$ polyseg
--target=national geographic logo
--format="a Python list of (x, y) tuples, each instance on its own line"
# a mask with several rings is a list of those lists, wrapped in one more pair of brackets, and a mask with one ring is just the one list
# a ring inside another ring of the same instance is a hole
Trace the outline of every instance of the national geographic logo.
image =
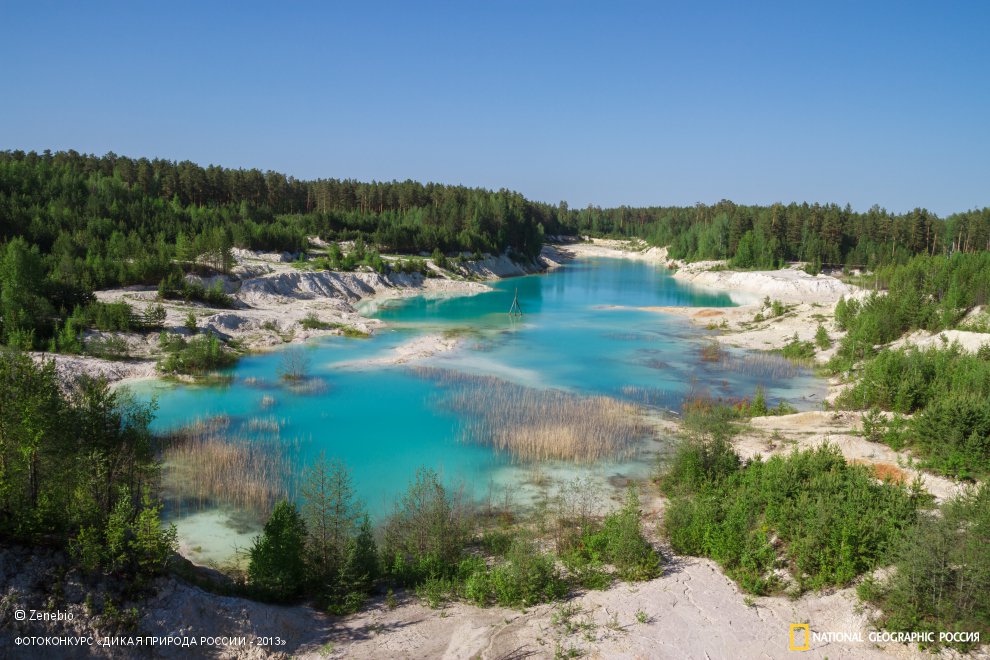
[(894, 631), (870, 631), (865, 635), (860, 631), (811, 631), (809, 623), (792, 623), (789, 627), (789, 651), (810, 651), (811, 644), (864, 643), (868, 641), (873, 644), (923, 644), (927, 645), (957, 643), (979, 644), (981, 640), (979, 631), (916, 631), (912, 632)]
[(791, 623), (789, 631), (789, 651), (806, 651), (810, 649), (810, 628), (809, 624), (795, 624)]

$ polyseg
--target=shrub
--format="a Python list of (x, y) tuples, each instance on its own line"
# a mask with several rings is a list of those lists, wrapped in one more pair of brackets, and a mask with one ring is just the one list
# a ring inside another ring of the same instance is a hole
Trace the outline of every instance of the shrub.
[(116, 360), (128, 359), (129, 355), (129, 349), (127, 343), (123, 338), (114, 336), (106, 336), (98, 339), (94, 338), (87, 341), (85, 348), (86, 353), (103, 359)]
[(672, 460), (658, 480), (662, 492), (670, 496), (676, 495), (682, 491), (695, 492), (701, 489), (704, 485), (718, 482), (739, 470), (741, 463), (739, 457), (733, 450), (731, 445), (725, 437), (717, 436), (708, 440), (694, 440), (684, 441), (679, 444)]
[(607, 516), (600, 531), (585, 536), (584, 545), (590, 557), (612, 565), (620, 579), (631, 581), (641, 581), (657, 577), (660, 572), (661, 559), (659, 555), (642, 533), (640, 504), (637, 492), (634, 488), (630, 488), (625, 506), (620, 510)]
[(826, 446), (764, 461), (758, 458), (735, 471), (713, 479), (700, 479), (696, 471), (680, 470), (695, 481), (679, 481), (674, 474), (668, 475), (675, 493), (666, 511), (664, 529), (675, 552), (713, 558), (745, 590), (758, 594), (770, 593), (780, 586), (773, 570), (785, 565), (801, 589), (844, 585), (858, 575), (885, 563), (907, 527), (914, 523), (921, 496), (897, 484), (877, 482), (867, 467), (847, 464), (836, 446)]
[(465, 595), (476, 604), (496, 603), (507, 607), (523, 607), (558, 599), (567, 594), (567, 586), (556, 567), (553, 557), (536, 549), (533, 542), (520, 537), (515, 540), (504, 561), (490, 570), (480, 566), (465, 579)]
[(330, 323), (325, 322), (319, 319), (316, 314), (311, 312), (301, 321), (301, 324), (304, 329), (311, 330), (317, 329), (322, 330), (329, 329), (333, 327)]
[[(964, 493), (944, 505), (940, 516), (923, 516), (898, 544), (894, 557), (894, 569), (885, 582), (868, 581), (860, 591), (861, 596), (878, 604), (884, 610), (879, 624), (890, 631), (923, 632), (969, 631), (978, 632), (984, 641), (990, 633), (990, 600), (985, 595), (990, 592), (990, 553), (986, 550), (990, 539), (990, 486), (983, 484)], [(967, 650), (974, 645), (958, 644), (959, 650)]]
[(180, 299), (187, 302), (196, 301), (203, 302), (217, 308), (231, 308), (235, 306), (234, 299), (225, 293), (222, 283), (218, 280), (208, 289), (204, 287), (200, 283), (187, 281), (181, 271), (174, 271), (160, 281), (158, 288), (158, 294), (161, 299)]
[(832, 342), (825, 327), (822, 323), (819, 323), (816, 330), (815, 339), (815, 344), (819, 349), (824, 350), (831, 348)]
[(839, 397), (838, 402), (842, 407), (858, 409), (876, 408), (914, 415), (904, 431), (892, 430), (883, 436), (885, 442), (903, 442), (916, 449), (927, 467), (942, 473), (962, 478), (974, 478), (990, 472), (990, 393), (990, 362), (963, 352), (956, 343), (946, 348), (931, 348), (923, 351), (913, 347), (907, 350), (884, 350), (866, 362), (856, 383)]
[(170, 335), (163, 332), (160, 337), (159, 344), (165, 355), (159, 362), (158, 369), (164, 373), (201, 375), (213, 370), (230, 366), (236, 362), (237, 358), (235, 353), (224, 346), (214, 334), (200, 335), (188, 340), (176, 335)]
[(790, 342), (781, 349), (781, 354), (786, 358), (798, 361), (805, 361), (813, 359), (815, 354), (814, 344), (809, 341), (801, 341), (795, 333)]

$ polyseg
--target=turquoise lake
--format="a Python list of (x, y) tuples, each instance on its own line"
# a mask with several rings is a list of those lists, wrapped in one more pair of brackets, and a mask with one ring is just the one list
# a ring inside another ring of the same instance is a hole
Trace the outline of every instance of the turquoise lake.
[[(661, 306), (732, 306), (730, 297), (680, 284), (662, 267), (638, 261), (600, 258), (578, 260), (547, 274), (508, 279), (492, 283), (493, 291), (471, 296), (391, 299), (361, 306), (362, 313), (384, 320), (389, 326), (369, 339), (326, 338), (304, 345), (312, 376), (322, 385), (313, 392), (294, 391), (279, 382), (280, 351), (243, 358), (230, 372), (231, 382), (216, 387), (157, 382), (140, 383), (133, 388), (139, 398), (157, 398), (156, 430), (165, 430), (223, 414), (229, 421), (225, 431), (250, 440), (260, 427), (278, 427), (269, 442), (283, 443), (294, 474), (321, 451), (348, 464), (358, 493), (374, 517), (383, 514), (420, 466), (436, 468), (451, 484), (460, 484), (470, 497), (503, 499), (507, 492), (515, 503), (524, 504), (535, 470), (561, 480), (583, 475), (607, 483), (615, 478), (644, 477), (670, 440), (655, 433), (644, 439), (643, 452), (634, 459), (577, 466), (568, 463), (522, 464), (485, 446), (461, 441), (467, 419), (444, 403), (458, 386), (455, 379), (437, 378), (438, 373), (492, 376), (529, 388), (554, 388), (580, 395), (605, 395), (656, 410), (677, 411), (685, 395), (699, 392), (726, 398), (751, 396), (758, 385), (764, 387), (771, 402), (784, 398), (800, 409), (817, 408), (825, 386), (809, 374), (775, 358), (731, 350), (717, 364), (702, 361), (699, 350), (711, 332), (692, 327), (683, 319), (637, 308)], [(177, 524), (186, 553), (205, 561), (227, 557), (233, 547), (245, 548), (258, 527), (256, 517), (216, 503), (187, 501), (180, 493), (167, 501), (167, 515)], [(405, 365), (362, 367), (361, 361), (389, 354), (396, 346), (422, 335), (444, 332), (464, 336), (459, 348), (416, 363), (435, 368), (427, 373)], [(524, 316), (516, 321), (507, 314), (516, 291)]]

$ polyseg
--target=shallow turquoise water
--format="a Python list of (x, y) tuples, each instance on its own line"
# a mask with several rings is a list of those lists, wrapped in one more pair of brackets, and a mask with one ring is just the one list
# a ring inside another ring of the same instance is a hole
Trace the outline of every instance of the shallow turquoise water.
[[(699, 338), (708, 333), (690, 327), (681, 319), (634, 308), (654, 306), (730, 306), (731, 298), (681, 285), (664, 268), (630, 260), (592, 259), (575, 262), (552, 273), (498, 281), (491, 292), (465, 297), (397, 299), (363, 310), (387, 322), (390, 328), (369, 339), (327, 338), (306, 346), (312, 374), (328, 386), (322, 393), (296, 393), (278, 383), (279, 353), (244, 358), (231, 372), (234, 381), (222, 388), (158, 383), (141, 385), (136, 392), (143, 397), (157, 396), (159, 408), (155, 425), (160, 430), (214, 415), (229, 415), (231, 433), (251, 436), (246, 426), (251, 418), (274, 419), (280, 426), (279, 439), (292, 445), (291, 458), (300, 466), (322, 451), (348, 463), (358, 492), (374, 515), (382, 513), (421, 465), (440, 469), (448, 481), (463, 483), (468, 494), (478, 497), (524, 478), (527, 472), (485, 447), (457, 442), (462, 420), (442, 405), (449, 386), (402, 366), (361, 368), (354, 363), (388, 353), (398, 345), (424, 333), (456, 331), (469, 333), (462, 349), (430, 358), (425, 364), (465, 373), (492, 375), (529, 387), (565, 389), (579, 394), (603, 394), (676, 411), (684, 395), (693, 390), (727, 397), (750, 396), (758, 383), (766, 387), (770, 399), (787, 398), (800, 408), (811, 408), (818, 398), (802, 398), (823, 387), (808, 375), (779, 364), (749, 364), (742, 352), (715, 366), (699, 360)], [(212, 541), (190, 509), (171, 502), (170, 513), (191, 545), (221, 544), (225, 532), (212, 528)], [(596, 466), (589, 471), (602, 475), (634, 473), (637, 467), (628, 463)], [(511, 320), (507, 313), (516, 289), (524, 314), (521, 320)], [(569, 466), (546, 466), (569, 474)], [(265, 396), (275, 401), (263, 408)]]

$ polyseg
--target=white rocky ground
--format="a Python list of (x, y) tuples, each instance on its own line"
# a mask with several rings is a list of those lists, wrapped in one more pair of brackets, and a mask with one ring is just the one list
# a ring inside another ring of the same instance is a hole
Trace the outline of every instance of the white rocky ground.
[[(341, 333), (339, 328), (307, 329), (302, 326), (304, 318), (313, 317), (326, 324), (347, 326), (371, 334), (383, 325), (379, 320), (363, 317), (354, 305), (360, 301), (382, 301), (391, 298), (418, 295), (434, 296), (469, 295), (491, 290), (482, 280), (521, 275), (558, 267), (564, 258), (553, 246), (546, 246), (539, 258), (530, 262), (516, 262), (504, 255), (465, 262), (445, 272), (427, 260), (428, 267), (438, 276), (394, 273), (386, 276), (373, 272), (302, 271), (292, 265), (292, 255), (235, 249), (236, 265), (231, 275), (208, 278), (187, 277), (210, 288), (218, 279), (235, 302), (235, 309), (215, 309), (203, 304), (158, 300), (156, 288), (135, 286), (97, 292), (97, 298), (104, 302), (126, 301), (139, 312), (151, 305), (161, 303), (166, 311), (165, 328), (171, 332), (188, 335), (185, 325), (189, 312), (195, 316), (199, 330), (211, 332), (224, 339), (236, 339), (248, 350), (265, 350), (314, 337)], [(59, 372), (68, 382), (83, 374), (103, 376), (113, 383), (155, 376), (155, 359), (158, 354), (156, 333), (90, 333), (86, 341), (96, 341), (107, 336), (114, 336), (126, 342), (132, 360), (112, 361), (83, 356), (36, 354), (36, 359), (54, 359)], [(394, 362), (405, 362), (454, 348), (458, 342), (442, 336), (416, 339), (415, 345), (397, 349)]]
[[(803, 658), (912, 658), (931, 657), (901, 644), (876, 645), (869, 642), (871, 612), (859, 608), (852, 589), (812, 594), (793, 600), (783, 597), (747, 598), (709, 559), (671, 558), (662, 577), (641, 584), (617, 584), (604, 591), (588, 592), (562, 604), (539, 605), (523, 611), (497, 607), (481, 609), (457, 602), (437, 611), (428, 608), (412, 595), (400, 593), (393, 608), (380, 596), (358, 615), (332, 618), (305, 606), (281, 607), (211, 594), (173, 579), (159, 581), (158, 593), (143, 604), (136, 628), (120, 631), (87, 614), (84, 596), (94, 590), (75, 571), (62, 576), (59, 561), (46, 552), (0, 550), (0, 583), (6, 586), (0, 605), (0, 657), (227, 658), (411, 658), (559, 658), (574, 650), (589, 658), (650, 658), (691, 659), (780, 658), (788, 656), (788, 632), (791, 623), (810, 623), (811, 631), (858, 635), (865, 641), (816, 642)], [(204, 638), (245, 636), (245, 643), (187, 646), (100, 647), (27, 649), (14, 644), (17, 636), (67, 636), (71, 635), (102, 637), (107, 635)], [(73, 615), (72, 622), (18, 622), (16, 610), (49, 609), (40, 594), (56, 582), (63, 600), (52, 608)], [(663, 503), (656, 500), (647, 512), (647, 525), (654, 530)], [(282, 638), (284, 646), (259, 645), (268, 638)]]

